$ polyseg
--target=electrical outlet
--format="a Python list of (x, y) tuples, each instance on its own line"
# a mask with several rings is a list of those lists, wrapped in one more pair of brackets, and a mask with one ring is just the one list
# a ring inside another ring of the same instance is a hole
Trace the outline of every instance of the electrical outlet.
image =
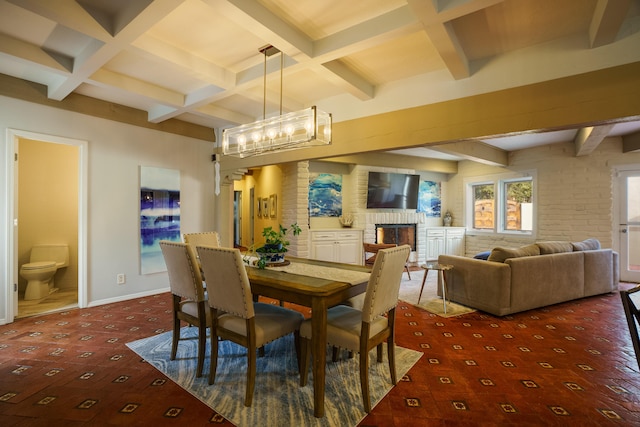
[(116, 277), (117, 283), (118, 285), (122, 285), (126, 283), (126, 278), (125, 274), (121, 273), (119, 275), (118, 273)]

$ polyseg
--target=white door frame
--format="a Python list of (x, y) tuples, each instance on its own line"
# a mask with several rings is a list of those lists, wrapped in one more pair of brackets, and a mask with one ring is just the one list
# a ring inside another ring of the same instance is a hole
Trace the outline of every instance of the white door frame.
[(631, 164), (629, 165), (622, 165), (615, 167), (613, 178), (613, 213), (612, 217), (613, 223), (612, 225), (613, 247), (620, 255), (620, 280), (625, 281), (640, 282), (640, 272), (628, 271), (625, 266), (629, 256), (627, 252), (627, 247), (623, 247), (624, 239), (622, 233), (628, 233), (628, 225), (624, 216), (626, 217), (626, 213), (621, 211), (626, 204), (626, 194), (623, 194), (625, 190), (621, 180), (629, 172), (633, 172), (640, 173), (640, 164)]
[(4, 295), (6, 319), (7, 324), (13, 322), (17, 313), (17, 302), (18, 264), (17, 241), (18, 226), (17, 221), (17, 199), (18, 195), (17, 170), (15, 158), (19, 138), (75, 146), (79, 148), (78, 182), (78, 306), (82, 308), (88, 306), (87, 279), (87, 250), (88, 162), (88, 141), (68, 138), (15, 129), (7, 129), (6, 139), (7, 145), (6, 167), (7, 175), (6, 193), (7, 197), (7, 218), (6, 225), (7, 247), (7, 266), (4, 280), (4, 285), (0, 285), (0, 294)]

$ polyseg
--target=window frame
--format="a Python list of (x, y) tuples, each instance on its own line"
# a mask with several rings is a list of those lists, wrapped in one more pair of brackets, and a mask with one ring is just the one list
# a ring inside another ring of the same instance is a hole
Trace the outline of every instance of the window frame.
[[(537, 228), (537, 179), (535, 171), (527, 171), (527, 172), (503, 174), (469, 178), (464, 180), (465, 225), (467, 234), (493, 236), (503, 235), (529, 237), (536, 238)], [(507, 205), (506, 184), (517, 182), (530, 181), (532, 185), (532, 230), (506, 230), (506, 207)], [(481, 185), (493, 185), (494, 189), (494, 229), (482, 229), (474, 228), (474, 213), (475, 203), (474, 187)]]

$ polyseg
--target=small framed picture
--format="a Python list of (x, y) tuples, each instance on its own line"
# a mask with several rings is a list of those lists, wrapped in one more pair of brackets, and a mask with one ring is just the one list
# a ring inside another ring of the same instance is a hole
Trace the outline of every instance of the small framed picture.
[(269, 199), (265, 197), (261, 199), (262, 218), (269, 218)]
[(259, 219), (260, 218), (263, 216), (262, 202), (262, 198), (258, 197), (257, 200), (257, 211), (256, 215)]
[(276, 194), (272, 194), (269, 198), (269, 216), (272, 218), (276, 218), (277, 214), (277, 196)]

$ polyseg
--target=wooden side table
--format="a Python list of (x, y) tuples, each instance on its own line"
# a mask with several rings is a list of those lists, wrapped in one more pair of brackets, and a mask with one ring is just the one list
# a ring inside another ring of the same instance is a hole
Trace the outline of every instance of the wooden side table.
[(446, 284), (444, 272), (448, 271), (453, 269), (453, 265), (446, 264), (432, 263), (428, 263), (421, 266), (425, 271), (417, 304), (419, 304), (429, 270), (436, 270), (438, 273), (438, 283), (441, 287), (443, 302), (444, 313), (447, 314), (446, 297)]

